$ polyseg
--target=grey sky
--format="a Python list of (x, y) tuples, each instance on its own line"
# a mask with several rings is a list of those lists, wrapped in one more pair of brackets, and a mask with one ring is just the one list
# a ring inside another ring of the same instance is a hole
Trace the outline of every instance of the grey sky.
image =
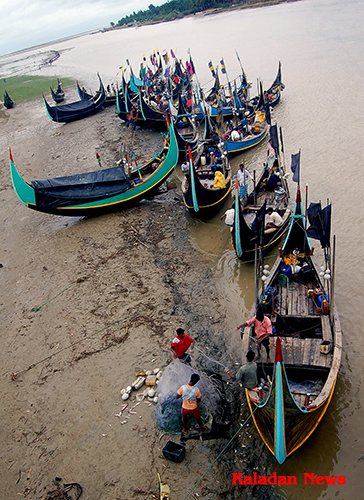
[(140, 10), (146, 10), (151, 3), (156, 6), (163, 4), (167, 0), (158, 0), (154, 1), (148, 0), (0, 0), (1, 35), (0, 40), (0, 55), (8, 53), (90, 30), (110, 26), (110, 22), (116, 22), (124, 16)]

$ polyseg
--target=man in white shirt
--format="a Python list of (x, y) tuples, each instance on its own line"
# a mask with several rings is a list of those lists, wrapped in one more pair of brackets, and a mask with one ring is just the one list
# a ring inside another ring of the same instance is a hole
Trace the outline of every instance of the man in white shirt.
[(186, 159), (181, 165), (181, 169), (183, 174), (188, 175), (189, 173), (189, 163)]
[(230, 227), (231, 232), (234, 224), (235, 213), (235, 209), (233, 208), (231, 208), (227, 210), (226, 211), (221, 217), (221, 220), (225, 219), (225, 223), (227, 226), (231, 226)]
[(270, 207), (269, 209), (268, 207), (267, 213), (265, 217), (265, 220), (266, 224), (265, 229), (273, 228), (277, 228), (281, 226), (283, 222), (283, 220), (281, 216)]
[(239, 197), (240, 199), (245, 198), (248, 196), (248, 182), (249, 178), (253, 181), (253, 177), (250, 173), (246, 168), (242, 162), (239, 166), (239, 169), (237, 173), (237, 179), (239, 183)]

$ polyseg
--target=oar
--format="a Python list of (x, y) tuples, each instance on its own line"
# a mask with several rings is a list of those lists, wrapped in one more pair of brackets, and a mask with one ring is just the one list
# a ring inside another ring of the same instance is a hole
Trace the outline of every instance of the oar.
[(142, 182), (143, 180), (140, 170), (138, 166), (136, 158), (134, 152), (132, 152), (135, 164), (136, 167), (138, 172), (140, 181)]

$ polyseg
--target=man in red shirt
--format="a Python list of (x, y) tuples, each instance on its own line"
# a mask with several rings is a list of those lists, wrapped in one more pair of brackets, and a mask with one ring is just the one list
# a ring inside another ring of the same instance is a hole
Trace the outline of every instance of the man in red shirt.
[(207, 427), (203, 423), (198, 405), (201, 399), (201, 393), (199, 389), (195, 384), (200, 380), (200, 376), (195, 373), (191, 375), (189, 383), (180, 387), (177, 392), (176, 398), (178, 399), (182, 397), (183, 400), (182, 405), (182, 417), (183, 431), (186, 435), (188, 431), (186, 424), (186, 415), (191, 414), (196, 420), (199, 426), (202, 433), (207, 431)]
[(194, 344), (194, 340), (186, 334), (182, 328), (178, 328), (176, 331), (177, 335), (176, 336), (171, 343), (171, 348), (173, 352), (175, 357), (184, 362), (189, 364), (192, 361), (187, 351)]
[(267, 354), (267, 363), (270, 363), (270, 359), (269, 356), (270, 352), (269, 345), (269, 338), (272, 334), (272, 324), (270, 319), (266, 316), (264, 314), (262, 310), (258, 308), (256, 315), (241, 325), (237, 327), (238, 332), (242, 328), (255, 324), (255, 330), (256, 338), (258, 353), (256, 360), (260, 360), (260, 343), (265, 347)]

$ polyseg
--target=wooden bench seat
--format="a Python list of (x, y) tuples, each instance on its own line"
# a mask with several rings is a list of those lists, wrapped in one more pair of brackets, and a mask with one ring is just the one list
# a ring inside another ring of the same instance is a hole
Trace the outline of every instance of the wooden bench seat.
[[(330, 368), (332, 361), (332, 354), (322, 354), (320, 347), (323, 339), (308, 338), (304, 339), (288, 337), (281, 337), (282, 352), (283, 360), (286, 365), (307, 365), (317, 367)], [(270, 341), (271, 359), (274, 360), (276, 338), (271, 336)], [(264, 356), (264, 346), (261, 350)]]

